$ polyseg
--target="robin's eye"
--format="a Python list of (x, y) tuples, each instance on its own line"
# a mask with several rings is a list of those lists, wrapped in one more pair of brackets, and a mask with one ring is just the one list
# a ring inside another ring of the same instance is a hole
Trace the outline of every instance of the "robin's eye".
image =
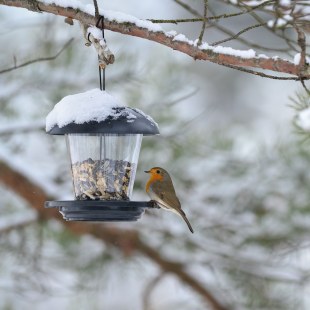
[(160, 170), (157, 170), (156, 173), (159, 174), (160, 174)]

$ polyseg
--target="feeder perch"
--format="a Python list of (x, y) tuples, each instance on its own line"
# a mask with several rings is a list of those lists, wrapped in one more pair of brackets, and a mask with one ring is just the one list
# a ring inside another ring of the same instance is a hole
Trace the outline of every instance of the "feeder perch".
[(67, 147), (70, 158), (75, 201), (48, 201), (44, 203), (46, 208), (56, 207), (67, 221), (135, 221), (139, 219), (146, 208), (153, 206), (150, 202), (136, 201), (130, 201), (132, 193), (141, 145), (143, 135), (152, 135), (159, 134), (157, 125), (152, 118), (146, 115), (140, 110), (123, 106), (113, 97), (106, 92), (96, 89), (84, 93), (68, 96), (62, 99), (47, 116), (46, 125), (47, 134), (66, 136)]

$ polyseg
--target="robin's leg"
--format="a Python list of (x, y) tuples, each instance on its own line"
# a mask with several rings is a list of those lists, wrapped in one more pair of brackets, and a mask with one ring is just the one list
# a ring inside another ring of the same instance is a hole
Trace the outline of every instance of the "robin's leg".
[(160, 207), (155, 200), (150, 200), (149, 203), (152, 208), (155, 208), (160, 209)]

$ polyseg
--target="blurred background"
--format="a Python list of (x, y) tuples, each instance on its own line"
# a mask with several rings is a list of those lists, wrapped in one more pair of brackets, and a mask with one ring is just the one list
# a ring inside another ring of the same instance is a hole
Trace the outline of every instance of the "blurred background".
[[(80, 229), (69, 229), (61, 215), (52, 219), (48, 210), (37, 211), (26, 195), (37, 197), (38, 204), (46, 196), (57, 200), (74, 199), (70, 170), (64, 137), (45, 135), (45, 117), (57, 102), (65, 96), (99, 87), (96, 50), (85, 45), (81, 29), (77, 22), (71, 27), (61, 17), (2, 6), (0, 13), (0, 71), (26, 61), (55, 55), (71, 37), (74, 42), (52, 61), (39, 62), (0, 75), (0, 309), (141, 309), (145, 310), (190, 309), (309, 309), (309, 279), (310, 177), (307, 171), (310, 167), (309, 144), (304, 143), (293, 127), (294, 112), (291, 100), (305, 94), (299, 82), (266, 79), (227, 68), (208, 62), (198, 61), (153, 42), (106, 31), (106, 40), (117, 61), (106, 69), (106, 90), (128, 106), (140, 108), (155, 119), (162, 135), (143, 139), (134, 190), (134, 200), (149, 200), (143, 189), (148, 178), (143, 171), (155, 166), (166, 168), (172, 174), (178, 197), (196, 233), (191, 234), (182, 220), (174, 214), (160, 210), (148, 211), (138, 223), (95, 223), (93, 230), (101, 226), (107, 234), (101, 238)], [(141, 18), (168, 19), (191, 17), (176, 1), (114, 1), (98, 2), (103, 9), (119, 11)], [(282, 43), (266, 30), (260, 28), (242, 36), (264, 46), (281, 47)], [(165, 30), (175, 30), (194, 40), (200, 35), (201, 23), (163, 24)], [(223, 20), (223, 25), (236, 33), (247, 26), (251, 16)], [(220, 1), (208, 1), (216, 13), (234, 12), (238, 10)], [(205, 33), (204, 40), (210, 42), (223, 39), (225, 35), (212, 26)], [(233, 41), (225, 44), (234, 48), (249, 49), (243, 42)], [(199, 12), (203, 12), (203, 1), (187, 2)], [(212, 306), (206, 292), (210, 293), (224, 308)], [(134, 232), (140, 242), (131, 242), (127, 231)], [(261, 50), (269, 56), (285, 56), (280, 52)], [(292, 59), (294, 52), (287, 51), (285, 57)], [(119, 233), (117, 241), (111, 232)]]

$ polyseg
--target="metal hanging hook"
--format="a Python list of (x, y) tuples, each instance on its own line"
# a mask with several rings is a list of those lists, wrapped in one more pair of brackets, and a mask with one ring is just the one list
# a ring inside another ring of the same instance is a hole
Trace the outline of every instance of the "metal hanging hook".
[[(100, 90), (104, 91), (105, 89), (105, 68), (101, 68), (100, 64), (99, 66), (99, 78)], [(104, 16), (102, 15), (100, 15), (97, 21), (96, 26), (98, 29), (99, 27), (100, 21), (101, 23), (102, 36), (105, 43), (106, 43), (105, 37), (104, 34)], [(98, 56), (98, 61), (99, 59), (99, 54)]]

